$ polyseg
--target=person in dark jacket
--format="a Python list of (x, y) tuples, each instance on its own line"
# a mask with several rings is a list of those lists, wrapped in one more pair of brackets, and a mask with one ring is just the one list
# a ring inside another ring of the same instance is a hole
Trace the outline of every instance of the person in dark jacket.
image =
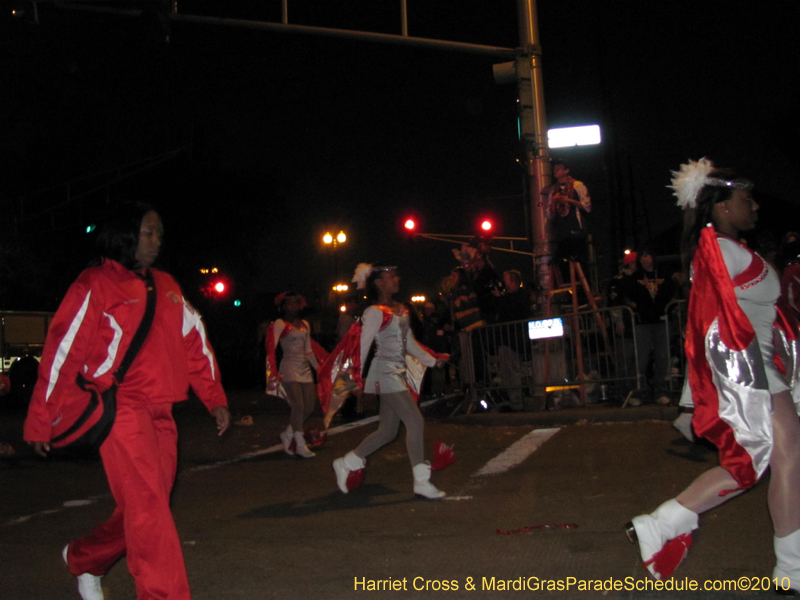
[(646, 374), (649, 361), (652, 355), (654, 376), (650, 386), (658, 404), (670, 404), (668, 380), (669, 355), (667, 345), (665, 323), (665, 309), (668, 303), (678, 296), (680, 287), (671, 275), (663, 276), (656, 267), (656, 259), (649, 247), (644, 247), (637, 253), (636, 268), (624, 281), (621, 289), (625, 304), (634, 311), (637, 355), (640, 372)]

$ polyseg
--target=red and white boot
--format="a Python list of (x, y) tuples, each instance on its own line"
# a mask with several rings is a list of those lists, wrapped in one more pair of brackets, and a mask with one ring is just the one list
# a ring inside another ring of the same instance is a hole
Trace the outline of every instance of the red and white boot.
[(777, 561), (773, 573), (773, 579), (776, 585), (776, 591), (779, 595), (794, 596), (800, 596), (800, 529), (782, 538), (774, 537), (774, 548)]
[(363, 470), (366, 465), (366, 461), (351, 451), (347, 453), (344, 457), (338, 458), (333, 461), (333, 466), (336, 476), (338, 486), (342, 493), (346, 494), (360, 486), (363, 480)]
[(686, 508), (673, 498), (659, 506), (653, 513), (636, 516), (625, 529), (631, 542), (638, 542), (643, 564), (655, 579), (663, 580), (669, 578), (686, 555), (692, 544), (691, 532), (698, 528), (698, 514)]

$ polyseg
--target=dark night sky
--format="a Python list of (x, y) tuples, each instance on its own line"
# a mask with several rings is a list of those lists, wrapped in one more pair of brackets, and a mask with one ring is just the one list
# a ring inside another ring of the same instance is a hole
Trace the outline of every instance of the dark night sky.
[[(308, 293), (333, 281), (334, 257), (318, 241), (326, 229), (347, 231), (351, 240), (339, 249), (337, 264), (341, 279), (360, 261), (385, 260), (402, 266), (404, 292), (433, 292), (436, 280), (456, 264), (447, 243), (402, 239), (398, 222), (410, 208), (421, 215), (426, 232), (468, 234), (480, 213), (493, 212), (501, 224), (501, 235), (527, 235), (516, 128), (515, 87), (494, 85), (490, 57), (374, 43), (185, 23), (174, 24), (169, 48), (155, 42), (155, 25), (144, 20), (63, 10), (44, 4), (38, 26), (5, 20), (2, 50), (6, 56), (0, 86), (3, 107), (0, 156), (6, 172), (0, 192), (5, 214), (19, 215), (21, 195), (191, 144), (179, 157), (45, 214), (50, 218), (24, 221), (18, 241), (29, 245), (24, 257), (4, 255), (54, 284), (29, 284), (25, 302), (50, 304), (82, 267), (86, 241), (79, 231), (109, 199), (147, 197), (161, 208), (169, 234), (164, 261), (191, 292), (196, 267), (213, 262), (228, 272), (249, 297), (294, 286)], [(721, 165), (738, 167), (758, 183), (764, 226), (777, 234), (800, 227), (794, 178), (800, 124), (791, 82), (797, 79), (800, 55), (794, 29), (800, 11), (796, 2), (539, 0), (548, 126), (601, 123), (604, 145), (560, 152), (572, 160), (573, 174), (587, 184), (594, 200), (593, 226), (602, 263), (609, 269), (622, 246), (660, 235), (681, 219), (668, 192), (669, 171), (690, 157), (708, 156)], [(518, 46), (515, 2), (409, 0), (409, 34), (506, 47)], [(398, 2), (290, 0), (290, 23), (399, 32)], [(201, 3), (179, 2), (182, 12), (277, 21), (281, 2)], [(64, 190), (30, 196), (23, 206), (27, 217), (64, 202)], [(529, 280), (531, 260), (496, 252), (493, 257), (497, 269), (520, 268)], [(666, 237), (664, 252), (674, 250)]]

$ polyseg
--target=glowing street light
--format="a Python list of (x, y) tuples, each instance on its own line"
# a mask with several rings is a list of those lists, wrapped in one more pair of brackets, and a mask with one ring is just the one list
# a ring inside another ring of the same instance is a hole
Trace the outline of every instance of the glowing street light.
[(335, 248), (340, 244), (347, 242), (347, 237), (344, 231), (340, 231), (335, 237), (329, 232), (326, 232), (323, 236), (322, 240), (324, 244), (328, 245), (333, 244), (333, 247)]
[(336, 251), (339, 245), (344, 243), (347, 241), (347, 237), (344, 231), (342, 229), (335, 237), (328, 231), (323, 235), (322, 240), (325, 245), (333, 245), (334, 265), (334, 277), (338, 279), (338, 260)]

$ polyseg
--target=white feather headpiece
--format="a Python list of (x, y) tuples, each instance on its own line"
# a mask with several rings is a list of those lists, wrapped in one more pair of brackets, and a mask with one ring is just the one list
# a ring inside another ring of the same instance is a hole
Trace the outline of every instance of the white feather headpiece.
[(672, 180), (672, 185), (666, 186), (674, 190), (673, 195), (677, 197), (677, 205), (683, 209), (696, 207), (698, 194), (707, 182), (708, 174), (714, 170), (714, 166), (712, 162), (705, 157), (696, 162), (691, 160), (686, 164), (682, 164), (679, 171), (671, 171), (673, 176)]
[(359, 263), (356, 268), (351, 282), (357, 283), (357, 289), (365, 289), (367, 280), (373, 271), (373, 265), (366, 263)]

